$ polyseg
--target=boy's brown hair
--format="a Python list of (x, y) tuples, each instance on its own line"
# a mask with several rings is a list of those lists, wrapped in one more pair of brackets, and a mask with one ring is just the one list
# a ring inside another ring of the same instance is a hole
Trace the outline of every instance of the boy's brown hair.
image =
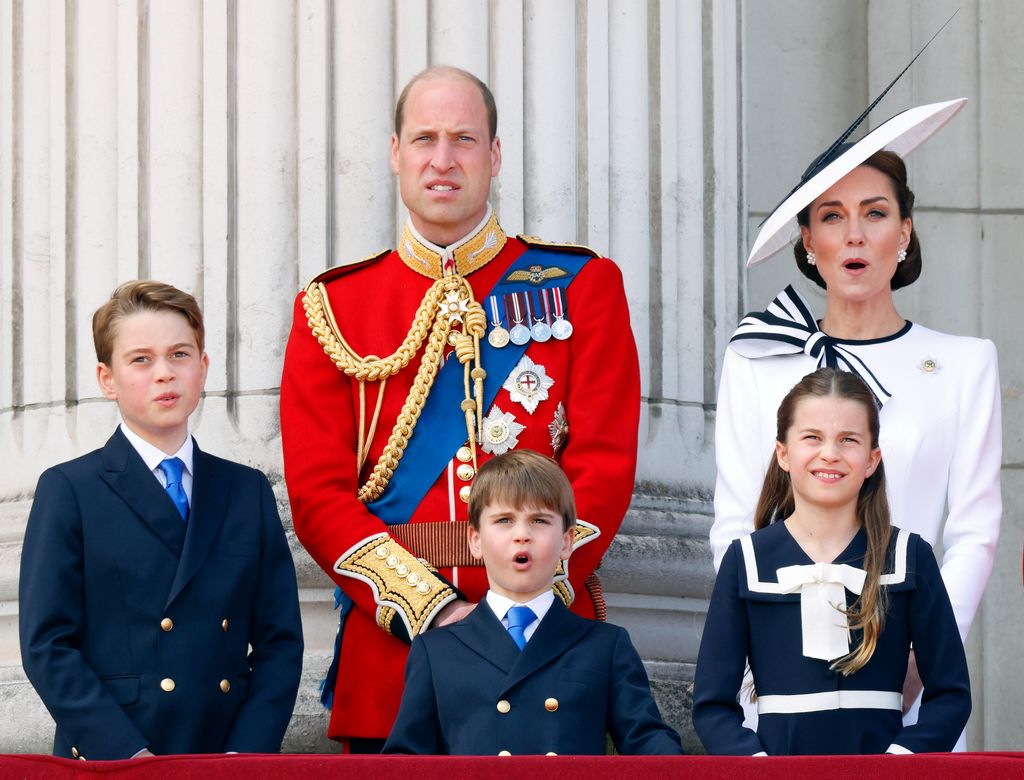
[(145, 311), (157, 312), (168, 311), (184, 316), (194, 334), (200, 351), (204, 351), (205, 330), (202, 312), (195, 298), (191, 295), (165, 283), (151, 280), (133, 280), (125, 283), (116, 288), (109, 299), (94, 313), (92, 321), (93, 337), (98, 362), (109, 365), (111, 361), (113, 346), (119, 323), (128, 316)]
[(571, 484), (559, 465), (552, 459), (531, 450), (515, 450), (496, 457), (483, 465), (474, 480), (468, 507), (470, 525), (479, 532), (480, 517), (487, 506), (497, 501), (504, 501), (516, 509), (526, 507), (550, 510), (558, 513), (563, 518), (563, 531), (567, 531), (576, 524), (576, 512), (574, 496)]

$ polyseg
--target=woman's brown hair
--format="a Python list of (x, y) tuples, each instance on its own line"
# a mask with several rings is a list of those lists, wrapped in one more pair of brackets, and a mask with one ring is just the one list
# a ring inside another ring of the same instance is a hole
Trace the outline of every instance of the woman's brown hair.
[[(860, 164), (873, 168), (886, 175), (893, 187), (901, 219), (913, 219), (914, 193), (908, 186), (906, 166), (897, 153), (883, 150), (875, 153)], [(909, 285), (918, 279), (922, 270), (922, 250), (916, 231), (912, 228), (905, 260), (897, 265), (897, 269), (890, 282), (891, 289), (896, 290)], [(801, 238), (794, 243), (793, 250), (797, 265), (802, 274), (822, 288), (827, 287), (816, 266), (807, 263), (807, 251)], [(798, 225), (809, 228), (810, 203), (797, 214)]]
[[(848, 676), (863, 667), (871, 658), (884, 624), (886, 597), (880, 581), (886, 562), (892, 527), (886, 495), (884, 464), (880, 461), (878, 466), (864, 482), (859, 492), (856, 513), (868, 539), (863, 566), (867, 576), (860, 596), (846, 612), (851, 630), (863, 631), (859, 646), (832, 664), (832, 668)], [(821, 368), (801, 379), (788, 393), (780, 405), (777, 416), (777, 441), (784, 443), (793, 422), (797, 405), (805, 398), (831, 397), (856, 402), (864, 408), (867, 417), (871, 449), (879, 447), (879, 414), (876, 400), (865, 384), (852, 373), (830, 368)], [(755, 512), (755, 528), (759, 529), (793, 514), (795, 505), (790, 474), (780, 467), (777, 457), (772, 457)]]

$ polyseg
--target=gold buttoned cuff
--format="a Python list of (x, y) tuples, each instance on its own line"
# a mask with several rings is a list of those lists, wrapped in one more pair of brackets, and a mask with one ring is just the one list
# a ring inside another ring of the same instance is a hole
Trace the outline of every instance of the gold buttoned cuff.
[(400, 545), (385, 532), (367, 538), (341, 556), (333, 568), (338, 574), (363, 581), (371, 587), (378, 607), (377, 621), (381, 628), (394, 635), (394, 618), (398, 616), (410, 639), (427, 628), (434, 617), (446, 604), (458, 598), (455, 590), (436, 574), (435, 570)]

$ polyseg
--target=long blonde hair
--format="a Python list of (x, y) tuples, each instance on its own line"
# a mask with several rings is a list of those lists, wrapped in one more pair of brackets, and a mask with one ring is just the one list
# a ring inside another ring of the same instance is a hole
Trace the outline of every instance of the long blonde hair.
[[(864, 564), (866, 579), (860, 596), (846, 612), (851, 630), (862, 630), (861, 642), (853, 651), (833, 662), (832, 668), (846, 675), (855, 673), (871, 659), (883, 627), (886, 608), (886, 591), (881, 587), (880, 579), (885, 567), (892, 527), (887, 500), (883, 462), (879, 463), (873, 474), (866, 478), (859, 492), (856, 510), (857, 518), (865, 530), (867, 542)], [(785, 443), (787, 434), (792, 425), (797, 404), (805, 398), (832, 397), (859, 403), (866, 412), (872, 450), (879, 446), (879, 414), (876, 400), (865, 384), (852, 373), (830, 368), (821, 368), (801, 379), (789, 392), (780, 405), (777, 416), (777, 441)], [(767, 472), (755, 513), (755, 530), (791, 515), (796, 510), (790, 476), (773, 456)]]

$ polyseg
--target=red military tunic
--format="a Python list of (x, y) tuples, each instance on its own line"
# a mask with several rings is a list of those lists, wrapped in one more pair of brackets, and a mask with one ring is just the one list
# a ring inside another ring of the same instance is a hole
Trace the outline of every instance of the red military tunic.
[[(383, 451), (411, 387), (423, 351), (387, 380), (377, 428), (360, 475), (356, 471), (360, 419), (372, 419), (379, 385), (368, 381), (361, 413), (359, 383), (341, 372), (312, 332), (301, 292), (297, 299), (281, 385), (281, 423), (286, 478), (296, 533), (310, 554), (355, 603), (345, 622), (329, 737), (386, 737), (399, 707), (409, 636), (426, 629), (439, 610), (458, 597), (453, 585), (471, 602), (480, 601), (488, 587), (485, 571), (456, 554), (437, 563), (437, 572), (416, 560), (427, 556), (406, 538), (407, 551), (395, 537), (422, 524), (420, 530), (458, 522), (452, 537), (464, 537), (471, 466), (466, 468), (467, 447), (445, 455), (451, 460), (404, 527), (385, 526), (356, 496)], [(578, 615), (594, 617), (594, 604), (583, 584), (611, 542), (629, 504), (635, 477), (639, 407), (638, 361), (620, 272), (611, 260), (598, 258), (589, 260), (566, 291), (566, 315), (575, 328), (569, 339), (529, 343), (525, 354), (554, 382), (532, 412), (501, 388), (493, 404), (523, 427), (515, 446), (555, 456), (572, 481), (582, 530), (568, 565), (568, 582), (556, 583), (556, 590)], [(445, 262), (445, 251), (422, 240), (409, 225), (403, 235), (400, 248), (353, 266), (332, 269), (320, 275), (339, 334), (357, 355), (390, 356), (405, 339), (414, 315)], [(476, 233), (458, 244), (450, 260), (471, 285), (477, 301), (482, 301), (528, 245), (523, 239), (507, 239), (490, 213)], [(478, 447), (479, 464), (493, 457)]]

